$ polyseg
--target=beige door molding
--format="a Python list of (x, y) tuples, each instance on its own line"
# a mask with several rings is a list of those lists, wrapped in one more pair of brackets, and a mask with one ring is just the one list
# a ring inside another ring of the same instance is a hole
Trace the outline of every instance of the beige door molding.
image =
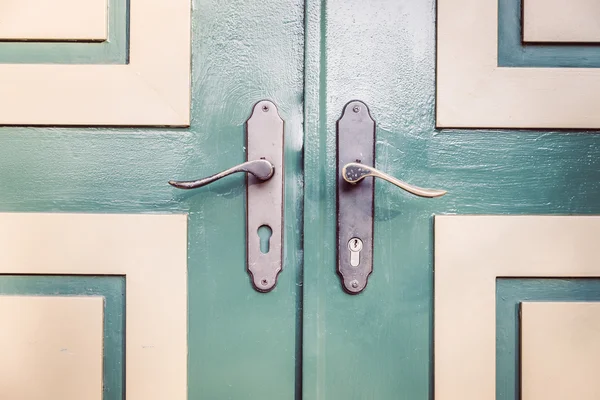
[(0, 295), (0, 365), (0, 398), (5, 399), (34, 400), (42, 399), (57, 400), (103, 400), (103, 326), (104, 298), (100, 296), (73, 296), (69, 297), (53, 296), (22, 296)]
[(128, 400), (185, 400), (187, 396), (187, 215), (122, 215), (88, 214), (22, 214), (0, 213), (0, 274), (97, 275), (125, 275), (126, 287), (126, 396)]
[(600, 69), (582, 68), (507, 68), (498, 66), (498, 0), (438, 0), (437, 69), (437, 127), (492, 128), (600, 128), (600, 116), (596, 106), (600, 101)]
[(435, 400), (471, 400), (494, 399), (496, 395), (496, 278), (501, 277), (600, 277), (600, 248), (597, 241), (600, 236), (600, 217), (534, 216), (435, 216), (435, 297), (434, 301), (435, 351)]
[(190, 25), (191, 5), (190, 0), (130, 0), (130, 18), (129, 63), (125, 65), (69, 65), (47, 64), (0, 64), (0, 125), (143, 125), (188, 126), (190, 118)]
[(565, 399), (596, 400), (600, 399), (600, 382), (597, 377), (600, 366), (600, 303), (594, 302), (522, 302), (521, 307), (521, 380), (522, 400), (561, 400)]

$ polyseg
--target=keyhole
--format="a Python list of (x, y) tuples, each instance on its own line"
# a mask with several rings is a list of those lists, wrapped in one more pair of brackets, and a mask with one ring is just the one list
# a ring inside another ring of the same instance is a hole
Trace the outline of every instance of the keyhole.
[(260, 249), (263, 254), (265, 254), (269, 253), (270, 247), (270, 239), (272, 235), (272, 230), (270, 226), (266, 225), (263, 225), (259, 227), (257, 232), (260, 239)]
[(354, 239), (353, 242), (353, 248), (355, 251), (358, 247), (358, 239)]

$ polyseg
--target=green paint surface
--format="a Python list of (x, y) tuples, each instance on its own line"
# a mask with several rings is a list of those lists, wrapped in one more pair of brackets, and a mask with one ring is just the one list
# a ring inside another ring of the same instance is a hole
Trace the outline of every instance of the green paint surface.
[(528, 278), (524, 279), (512, 278), (501, 278), (496, 280), (496, 365), (497, 373), (496, 400), (511, 400), (520, 399), (520, 358), (519, 354), (520, 330), (519, 306), (521, 302), (600, 302), (600, 279), (546, 279)]
[[(433, 214), (600, 214), (600, 137), (594, 132), (514, 130), (440, 130), (435, 128), (436, 4), (434, 0), (385, 0), (370, 2), (347, 0), (307, 2), (306, 33), (304, 256), (304, 376), (303, 399), (391, 399), (424, 400), (433, 398)], [(437, 199), (416, 198), (385, 182), (376, 182), (375, 197), (374, 269), (365, 292), (356, 296), (344, 295), (336, 271), (335, 172), (335, 126), (345, 104), (354, 98), (367, 103), (377, 124), (376, 166), (383, 171), (415, 185), (448, 190), (448, 195)], [(513, 373), (513, 368), (497, 372), (501, 375)]]
[(124, 400), (125, 378), (125, 298), (126, 294), (125, 277), (121, 276), (59, 276), (37, 275), (0, 275), (0, 296), (71, 296), (75, 297), (90, 296), (100, 296), (104, 297), (103, 334), (103, 400)]
[(108, 0), (108, 39), (103, 42), (65, 41), (53, 41), (49, 42), (37, 41), (0, 41), (0, 63), (15, 64), (23, 63), (28, 64), (124, 64), (128, 63), (129, 23), (129, 0)]

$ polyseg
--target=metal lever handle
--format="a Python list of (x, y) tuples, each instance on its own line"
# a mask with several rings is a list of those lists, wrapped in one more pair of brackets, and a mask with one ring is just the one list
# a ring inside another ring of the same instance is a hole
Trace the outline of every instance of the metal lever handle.
[(272, 163), (263, 159), (258, 159), (260, 160), (249, 161), (221, 172), (202, 179), (191, 181), (176, 181), (172, 180), (167, 183), (179, 189), (193, 189), (202, 187), (234, 173), (243, 172), (254, 175), (259, 181), (267, 181), (274, 175), (274, 167)]
[(347, 183), (356, 184), (365, 178), (370, 176), (380, 178), (389, 182), (403, 189), (408, 192), (417, 196), (429, 198), (441, 197), (448, 192), (444, 190), (441, 190), (422, 188), (404, 182), (380, 171), (372, 167), (358, 163), (349, 163), (343, 166), (342, 173), (343, 178)]

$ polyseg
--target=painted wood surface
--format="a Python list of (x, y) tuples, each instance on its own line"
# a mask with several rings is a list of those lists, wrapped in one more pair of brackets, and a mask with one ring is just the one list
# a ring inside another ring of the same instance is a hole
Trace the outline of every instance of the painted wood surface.
[[(504, 317), (498, 317), (500, 305), (515, 314), (519, 304), (497, 288), (504, 277), (518, 278), (517, 282), (528, 281), (528, 278), (550, 278), (548, 288), (552, 288), (552, 282), (571, 277), (590, 282), (600, 275), (600, 252), (596, 239), (600, 234), (600, 216), (500, 215), (436, 215), (434, 235), (434, 355), (435, 400), (453, 400), (458, 397), (467, 400), (494, 398), (501, 400), (512, 400), (516, 391), (503, 391), (507, 397), (497, 396), (505, 386), (496, 380), (504, 375), (515, 378), (517, 369), (509, 364), (509, 369), (497, 368), (506, 353), (518, 348), (518, 340), (499, 345), (501, 334), (516, 328)], [(532, 295), (524, 291), (521, 295)]]
[(522, 392), (523, 379), (519, 372), (521, 362), (521, 319), (519, 315), (519, 304), (523, 302), (540, 302), (546, 304), (554, 304), (564, 302), (583, 302), (587, 304), (598, 304), (600, 300), (600, 280), (596, 278), (589, 279), (535, 278), (502, 278), (496, 280), (496, 368), (498, 372), (496, 379), (496, 400), (510, 400), (519, 399)]
[(33, 400), (42, 398), (72, 400), (84, 398), (92, 400), (103, 400), (103, 318), (104, 298), (97, 296), (73, 297), (51, 296), (18, 296), (0, 296), (0, 319), (3, 327), (0, 333), (0, 348), (2, 355), (0, 362), (0, 393), (3, 398), (17, 398), (25, 400)]
[(600, 303), (580, 302), (547, 303), (523, 302), (521, 306), (521, 392), (523, 400), (534, 400), (538, 399), (557, 400), (568, 398), (576, 398), (582, 400), (597, 400), (600, 396), (600, 385), (596, 373), (600, 368), (600, 342), (598, 338), (600, 331)]
[[(124, 342), (125, 371), (120, 384), (125, 386), (124, 396), (131, 399), (161, 400), (168, 397), (173, 400), (184, 400), (187, 396), (187, 315), (187, 215), (162, 215), (79, 213), (0, 213), (0, 275), (24, 276), (34, 280), (52, 275), (64, 276), (69, 283), (68, 276), (101, 276), (124, 277), (126, 289)], [(28, 288), (20, 279), (4, 282), (9, 291), (12, 285), (22, 284), (21, 288)], [(112, 349), (107, 351), (118, 351), (122, 353), (124, 349)], [(10, 392), (3, 397), (12, 398)]]
[(596, 22), (600, 14), (600, 3), (594, 0), (525, 0), (523, 4), (523, 41), (528, 42), (600, 42), (600, 25)]
[(190, 56), (191, 0), (174, 0), (167, 6), (161, 0), (148, 0), (141, 2), (132, 1), (127, 12), (128, 58), (126, 65), (92, 65), (78, 64), (68, 65), (37, 63), (0, 64), (0, 107), (6, 112), (0, 115), (0, 125), (84, 126), (188, 126), (190, 119)]
[[(98, 297), (103, 299), (103, 331), (102, 344), (103, 350), (101, 354), (102, 360), (102, 384), (101, 388), (103, 399), (118, 400), (124, 400), (125, 352), (125, 291), (125, 276), (104, 276), (44, 275), (40, 276), (14, 275), (1, 275), (0, 280), (0, 300), (3, 296), (12, 297), (16, 296), (73, 297)], [(9, 365), (10, 370), (14, 373), (15, 369), (13, 365)], [(14, 382), (20, 377), (16, 376), (9, 382)], [(37, 360), (38, 365), (43, 364), (43, 360)], [(37, 335), (43, 335), (41, 328)], [(7, 328), (5, 332), (11, 329)]]
[(102, 41), (107, 40), (107, 19), (108, 7), (107, 0), (56, 0), (52, 1), (40, 0), (26, 0), (10, 1), (0, 3), (0, 40), (31, 40), (56, 41), (73, 40)]
[[(294, 0), (237, 1), (195, 0), (192, 6), (192, 106), (190, 127), (178, 129), (157, 128), (17, 127), (0, 127), (0, 211), (114, 213), (188, 213), (188, 319), (189, 324), (188, 385), (189, 398), (226, 399), (293, 399), (296, 392), (297, 332), (302, 254), (300, 243), (302, 232), (302, 106), (303, 2)], [(243, 176), (233, 176), (198, 191), (186, 192), (169, 187), (167, 180), (177, 178), (199, 178), (238, 164), (245, 159), (244, 124), (255, 102), (266, 97), (276, 103), (285, 122), (285, 171), (286, 175), (284, 267), (275, 290), (267, 295), (253, 291), (245, 267), (245, 190)]]
[[(55, 64), (126, 64), (128, 57), (128, 20), (128, 0), (108, 0), (107, 22), (108, 32), (106, 41), (91, 44), (81, 41), (0, 41), (0, 62), (10, 64), (32, 64), (46, 63)], [(54, 2), (47, 1), (51, 6)]]
[[(424, 400), (433, 398), (433, 229), (432, 214), (600, 214), (600, 137), (594, 132), (571, 130), (440, 130), (435, 128), (436, 5), (434, 1), (393, 0), (372, 2), (350, 0), (342, 2), (307, 2), (306, 61), (305, 211), (304, 286), (304, 399), (395, 399)], [(335, 271), (335, 124), (345, 103), (353, 98), (366, 101), (377, 124), (376, 167), (416, 185), (447, 189), (449, 194), (439, 199), (429, 200), (412, 197), (383, 182), (376, 182), (374, 270), (365, 293), (352, 297), (344, 294)], [(511, 372), (499, 371), (500, 377)]]

